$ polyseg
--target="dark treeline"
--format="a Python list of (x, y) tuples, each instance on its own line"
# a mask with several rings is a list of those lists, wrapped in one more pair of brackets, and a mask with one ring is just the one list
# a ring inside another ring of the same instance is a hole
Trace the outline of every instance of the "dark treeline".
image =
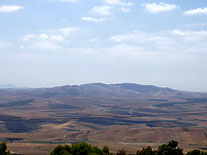
[[(123, 149), (115, 153), (110, 152), (109, 147), (105, 146), (101, 149), (96, 146), (92, 146), (92, 145), (85, 143), (87, 142), (83, 142), (78, 144), (73, 144), (72, 146), (68, 145), (59, 145), (54, 148), (50, 154), (51, 155), (127, 155), (127, 152)], [(178, 142), (173, 140), (172, 140), (167, 143), (168, 144), (163, 144), (156, 149), (154, 150), (149, 146), (140, 150), (137, 150), (136, 155), (184, 155), (183, 150), (182, 148), (178, 148)], [(10, 153), (7, 148), (7, 146), (5, 142), (1, 142), (3, 143), (0, 143), (0, 155), (10, 155)], [(205, 152), (198, 150), (194, 150), (186, 153), (185, 155), (207, 155), (207, 152)]]

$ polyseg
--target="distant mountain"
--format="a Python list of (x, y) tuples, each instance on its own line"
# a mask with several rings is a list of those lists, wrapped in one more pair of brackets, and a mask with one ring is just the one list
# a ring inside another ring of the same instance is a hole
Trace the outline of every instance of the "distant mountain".
[(55, 97), (59, 96), (78, 97), (88, 97), (99, 97), (106, 98), (104, 97), (111, 98), (137, 98), (141, 96), (149, 96), (157, 94), (161, 94), (165, 95), (171, 93), (176, 93), (180, 92), (169, 88), (163, 88), (155, 86), (149, 85), (142, 85), (130, 83), (116, 84), (112, 84), (94, 83), (89, 83), (91, 84), (75, 85), (70, 85), (62, 86), (51, 88), (46, 88), (32, 89), (26, 90), (27, 94), (33, 95), (39, 97)]
[[(160, 98), (181, 98), (184, 96), (188, 97), (189, 96), (193, 97), (202, 96), (202, 94), (200, 93), (193, 93), (175, 90), (170, 88), (156, 87), (158, 86), (148, 85), (143, 85), (132, 83), (109, 84), (98, 83), (88, 83), (90, 84), (76, 85), (71, 85), (61, 86), (50, 88), (25, 89), (18, 89), (9, 90), (9, 94), (13, 94), (13, 96), (18, 96), (25, 95), (29, 97), (45, 98), (58, 97), (64, 98), (73, 97), (85, 97), (106, 98), (112, 98), (129, 99), (133, 99)], [(7, 94), (8, 96), (8, 91)]]
[(206, 97), (207, 94), (203, 93), (194, 93), (182, 91), (175, 90), (170, 88), (154, 86), (152, 85), (143, 85), (132, 83), (107, 84), (101, 83), (88, 83), (90, 84), (76, 85), (69, 85), (61, 86), (50, 88), (41, 88), (29, 89), (31, 88), (23, 89), (16, 89), (18, 88), (10, 89), (0, 89), (0, 97), (2, 98), (7, 96), (7, 98), (13, 98), (20, 99), (24, 98), (28, 99), (33, 98), (57, 98), (61, 99), (74, 97), (89, 98), (115, 99), (145, 99), (143, 100), (150, 99), (174, 99), (174, 98), (178, 99), (189, 98), (187, 97), (195, 98)]
[(151, 85), (143, 85), (131, 83), (122, 83), (120, 84), (114, 84), (114, 86), (117, 86), (123, 89), (128, 90), (132, 90), (140, 92), (149, 92), (154, 91), (152, 92), (164, 91), (168, 92), (172, 92), (176, 91), (170, 88), (167, 88), (159, 87)]

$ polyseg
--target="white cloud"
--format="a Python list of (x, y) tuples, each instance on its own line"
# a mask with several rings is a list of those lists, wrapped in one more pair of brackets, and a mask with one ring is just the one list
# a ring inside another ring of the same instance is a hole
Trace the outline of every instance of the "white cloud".
[(161, 12), (170, 11), (175, 9), (178, 7), (176, 5), (164, 3), (163, 2), (159, 3), (146, 3), (142, 5), (145, 6), (146, 10), (150, 12), (151, 13), (157, 13)]
[(128, 12), (132, 11), (131, 10), (130, 8), (122, 7), (121, 6), (120, 10), (127, 13)]
[(64, 35), (68, 35), (72, 33), (73, 32), (80, 30), (79, 29), (75, 27), (65, 27), (67, 28), (63, 28), (55, 31), (58, 31), (64, 34)]
[(168, 39), (164, 36), (162, 36), (158, 34), (155, 35), (155, 34), (146, 33), (146, 32), (135, 31), (135, 32), (127, 34), (121, 35), (117, 35), (110, 37), (110, 40), (117, 42), (125, 42), (138, 43), (153, 42), (160, 41), (164, 41)]
[[(34, 40), (26, 40), (26, 42), (24, 43), (28, 43), (26, 44), (24, 44), (19, 47), (21, 48), (32, 49), (47, 50), (58, 50), (63, 48), (65, 46), (61, 46), (63, 45), (58, 43), (62, 43), (62, 39), (61, 41), (59, 40), (54, 36), (52, 36), (49, 38), (48, 39), (42, 38), (39, 36), (37, 36), (36, 39), (32, 38)], [(23, 40), (25, 41), (25, 39)]]
[(59, 41), (60, 42), (64, 41), (64, 38), (60, 35), (52, 35), (51, 37), (50, 35), (50, 40), (55, 41)]
[[(131, 7), (135, 5), (131, 2), (124, 2), (120, 0), (104, 0), (105, 5), (103, 6), (95, 6), (93, 7), (91, 12), (95, 14), (104, 15), (109, 15), (113, 13), (111, 12), (115, 9), (116, 9), (123, 12), (129, 12), (131, 11)], [(96, 22), (94, 21), (98, 22), (98, 20), (90, 18), (88, 18), (88, 20), (92, 21)]]
[(57, 41), (64, 41), (64, 40), (63, 36), (59, 35), (51, 35), (43, 33), (38, 35), (34, 34), (28, 34), (23, 37), (23, 41), (30, 41), (34, 40), (41, 41), (50, 41), (48, 40)]
[(125, 2), (127, 3), (120, 1), (122, 0), (105, 0), (104, 2), (109, 5), (113, 5), (126, 6), (132, 6), (135, 5), (131, 2)]
[(22, 9), (24, 8), (22, 6), (14, 5), (6, 5), (4, 6), (0, 6), (0, 12), (7, 13), (9, 13), (21, 10)]
[(65, 40), (63, 36), (58, 34), (56, 35), (51, 35), (43, 33), (38, 35), (30, 34), (32, 35), (27, 35), (22, 39), (25, 41), (27, 41), (31, 39), (39, 40), (46, 41), (51, 41), (64, 42)]
[(37, 36), (33, 34), (28, 34), (23, 37), (23, 41), (28, 41), (32, 39), (37, 39)]
[(92, 22), (103, 22), (107, 21), (107, 18), (101, 18), (87, 17), (82, 17), (81, 19), (85, 21)]
[(207, 41), (207, 32), (206, 30), (196, 31), (183, 31), (179, 30), (175, 29), (177, 30), (172, 30), (172, 35), (180, 37), (180, 39), (181, 39), (187, 43), (187, 42), (190, 43), (196, 43), (197, 45), (205, 41), (206, 43)]
[(40, 34), (39, 37), (41, 40), (45, 40), (49, 38), (49, 36), (48, 35), (43, 33), (44, 34)]
[(120, 0), (104, 0), (104, 2), (105, 4), (113, 6), (113, 8), (117, 8), (121, 11), (126, 13), (131, 11), (131, 7), (134, 6), (134, 3), (130, 2), (124, 2)]
[(207, 31), (206, 30), (196, 31), (183, 31), (176, 29), (174, 30), (172, 30), (172, 34), (175, 35), (183, 35), (181, 36), (188, 35), (188, 36), (192, 35), (192, 37), (196, 35), (196, 36), (200, 35), (198, 36), (207, 36)]
[(42, 33), (38, 34), (29, 34), (25, 35), (22, 39), (23, 40), (25, 45), (22, 45), (22, 47), (27, 48), (36, 48), (44, 50), (46, 49), (51, 50), (57, 50), (66, 47), (66, 44), (68, 47), (68, 43), (71, 43), (70, 39), (70, 35), (71, 33), (79, 30), (78, 28), (69, 27), (65, 27), (67, 28), (56, 29), (44, 31)]
[(111, 7), (109, 6), (96, 6), (92, 8), (92, 13), (96, 14), (105, 15), (110, 15), (111, 13)]
[(36, 48), (44, 50), (59, 50), (63, 48), (63, 47), (53, 42), (49, 41), (44, 41), (42, 42), (38, 42), (34, 44), (33, 48)]
[(10, 46), (10, 43), (4, 42), (5, 41), (0, 41), (0, 48), (6, 47)]
[(176, 29), (174, 30), (172, 30), (172, 35), (184, 36), (186, 34), (180, 30)]
[(126, 44), (132, 46), (136, 46), (144, 49), (144, 51), (152, 51), (160, 53), (165, 52), (171, 53), (182, 52), (189, 52), (189, 51), (194, 53), (199, 52), (205, 52), (207, 49), (207, 31), (204, 30), (200, 31), (186, 31), (176, 29), (176, 30), (165, 31), (156, 33), (150, 33), (137, 31), (130, 33), (112, 36), (108, 39), (116, 44)]
[(89, 42), (97, 42), (99, 40), (96, 38), (92, 38), (94, 39), (90, 39)]
[(188, 24), (182, 26), (184, 27), (200, 27), (207, 26), (207, 23), (196, 23), (194, 24)]
[(202, 14), (207, 15), (207, 8), (198, 8), (193, 10), (189, 10), (185, 12), (184, 11), (184, 15), (193, 15)]
[(44, 33), (38, 34), (28, 34), (23, 37), (23, 41), (38, 40), (48, 40), (59, 41), (63, 41), (63, 42), (67, 40), (67, 38), (71, 33), (79, 30), (79, 28), (73, 27), (66, 27), (64, 28), (56, 29), (45, 31)]

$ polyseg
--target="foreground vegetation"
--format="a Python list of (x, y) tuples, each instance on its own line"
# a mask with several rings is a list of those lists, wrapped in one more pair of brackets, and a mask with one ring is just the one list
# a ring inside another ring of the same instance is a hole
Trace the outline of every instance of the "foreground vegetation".
[[(50, 154), (51, 155), (115, 155), (114, 153), (110, 152), (109, 148), (106, 146), (103, 147), (103, 149), (98, 148), (97, 146), (93, 146), (85, 142), (84, 142), (77, 144), (73, 144), (72, 146), (66, 145), (60, 145), (56, 146)], [(149, 146), (140, 150), (139, 149), (136, 153), (136, 155), (184, 155), (183, 150), (182, 148), (178, 148), (178, 142), (173, 140), (172, 140), (167, 143), (168, 144), (163, 144), (156, 149), (154, 150)], [(0, 143), (0, 155), (10, 155), (10, 151), (7, 150), (7, 146), (5, 142), (1, 142), (3, 143)], [(192, 150), (194, 151), (187, 152), (186, 155), (207, 155), (207, 152), (205, 152), (198, 150)], [(126, 151), (123, 149), (116, 153), (116, 155), (127, 155)]]
[(7, 146), (5, 142), (1, 142), (3, 143), (0, 143), (0, 155), (10, 155), (10, 153), (7, 149)]
[[(106, 146), (103, 147), (103, 149), (101, 149), (95, 146), (92, 146), (84, 142), (81, 143), (72, 145), (73, 146), (65, 145), (60, 145), (56, 146), (52, 152), (51, 151), (50, 155), (113, 155), (113, 153), (110, 153), (110, 151), (108, 147)], [(136, 155), (184, 155), (183, 150), (182, 148), (178, 148), (178, 142), (173, 140), (171, 141), (170, 141), (166, 144), (159, 146), (157, 150), (151, 150), (153, 149), (149, 146), (140, 150), (139, 149), (136, 153)], [(205, 152), (198, 150), (192, 150), (194, 151), (187, 152), (187, 154), (185, 155), (207, 155), (207, 152)], [(127, 155), (126, 151), (122, 149), (115, 154), (117, 155)]]

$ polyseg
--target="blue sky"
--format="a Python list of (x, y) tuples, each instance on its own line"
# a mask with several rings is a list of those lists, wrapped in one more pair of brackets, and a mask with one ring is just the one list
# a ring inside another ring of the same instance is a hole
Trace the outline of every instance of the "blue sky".
[(60, 85), (89, 83), (94, 82), (113, 83), (132, 82), (142, 84), (150, 84), (170, 87), (181, 90), (198, 91), (207, 91), (207, 0), (98, 0), (5, 0), (0, 0), (0, 84), (11, 84), (24, 87), (50, 87)]

